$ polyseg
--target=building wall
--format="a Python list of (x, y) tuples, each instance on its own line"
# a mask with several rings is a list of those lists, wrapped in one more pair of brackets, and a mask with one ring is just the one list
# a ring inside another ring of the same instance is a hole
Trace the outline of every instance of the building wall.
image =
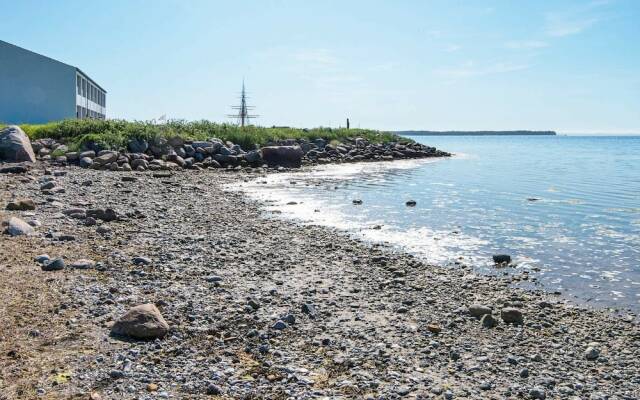
[(106, 92), (80, 71), (78, 69), (76, 79), (76, 117), (80, 119), (90, 118), (97, 119), (106, 119)]
[(76, 68), (7, 43), (0, 40), (0, 122), (17, 124), (22, 123), (44, 123), (57, 120), (76, 118)]

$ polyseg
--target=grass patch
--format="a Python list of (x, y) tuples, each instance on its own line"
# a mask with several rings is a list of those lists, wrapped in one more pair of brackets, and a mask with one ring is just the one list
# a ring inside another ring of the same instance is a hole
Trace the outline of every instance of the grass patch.
[(160, 125), (149, 122), (116, 120), (66, 120), (37, 125), (20, 125), (25, 133), (33, 140), (43, 138), (53, 138), (67, 145), (70, 150), (77, 150), (88, 146), (112, 149), (124, 149), (132, 138), (140, 138), (151, 141), (157, 138), (179, 137), (188, 140), (204, 140), (216, 138), (238, 144), (245, 150), (252, 149), (256, 146), (262, 146), (270, 142), (283, 139), (302, 139), (313, 140), (319, 138), (332, 142), (343, 142), (349, 138), (361, 137), (376, 143), (393, 141), (410, 142), (410, 139), (402, 138), (392, 133), (366, 129), (325, 128), (304, 129), (284, 127), (261, 127), (255, 126), (241, 127), (230, 124), (207, 121), (173, 121)]

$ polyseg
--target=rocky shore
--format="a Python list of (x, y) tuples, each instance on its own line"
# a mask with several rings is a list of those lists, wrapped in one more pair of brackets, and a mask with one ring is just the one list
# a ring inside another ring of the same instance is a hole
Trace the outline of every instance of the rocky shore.
[(237, 180), (259, 177), (263, 170), (212, 169), (188, 171), (106, 173), (72, 166), (52, 170), (50, 164), (38, 163), (32, 168), (7, 170), (0, 177), (0, 219), (5, 222), (0, 241), (0, 399), (63, 398), (96, 399), (213, 398), (246, 399), (364, 398), (469, 399), (639, 399), (640, 395), (640, 332), (637, 317), (578, 307), (555, 295), (514, 289), (498, 277), (477, 275), (469, 268), (440, 268), (384, 246), (369, 246), (334, 230), (263, 218), (259, 205), (221, 187)]
[(214, 138), (204, 141), (186, 141), (178, 137), (168, 138), (157, 137), (153, 140), (135, 139), (130, 141), (126, 149), (116, 150), (102, 149), (98, 146), (88, 146), (80, 152), (71, 151), (63, 144), (51, 139), (40, 139), (32, 143), (33, 150), (39, 160), (58, 165), (76, 164), (81, 167), (101, 170), (124, 171), (167, 170), (190, 169), (200, 170), (208, 168), (257, 168), (264, 167), (297, 168), (303, 165), (371, 161), (390, 161), (396, 159), (407, 159), (450, 156), (450, 154), (422, 144), (393, 142), (383, 143), (372, 143), (362, 138), (349, 139), (346, 143), (329, 143), (320, 137), (310, 142), (304, 139), (291, 139), (274, 142), (263, 147), (245, 151), (239, 145)]

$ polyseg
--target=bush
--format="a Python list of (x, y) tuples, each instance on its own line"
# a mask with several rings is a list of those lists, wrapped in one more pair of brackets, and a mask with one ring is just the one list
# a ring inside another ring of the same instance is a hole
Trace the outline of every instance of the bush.
[(372, 142), (403, 141), (411, 141), (391, 133), (365, 129), (323, 128), (303, 129), (284, 127), (263, 127), (253, 126), (241, 127), (234, 125), (203, 120), (190, 122), (178, 120), (159, 125), (150, 122), (115, 120), (67, 120), (38, 125), (21, 125), (21, 127), (32, 140), (43, 138), (52, 138), (64, 143), (72, 150), (77, 150), (90, 144), (98, 145), (103, 148), (118, 149), (125, 148), (131, 139), (138, 138), (149, 140), (161, 137), (179, 137), (186, 140), (204, 140), (215, 138), (239, 144), (245, 151), (274, 141), (285, 139), (303, 139), (312, 140), (320, 138), (330, 141), (342, 142), (348, 138), (362, 137)]

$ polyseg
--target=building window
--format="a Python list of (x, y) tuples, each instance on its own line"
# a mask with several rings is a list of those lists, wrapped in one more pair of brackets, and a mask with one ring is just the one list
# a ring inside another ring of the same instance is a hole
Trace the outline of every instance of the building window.
[(80, 76), (77, 76), (77, 80), (76, 78), (77, 84), (77, 94), (80, 95), (81, 93), (81, 80)]

